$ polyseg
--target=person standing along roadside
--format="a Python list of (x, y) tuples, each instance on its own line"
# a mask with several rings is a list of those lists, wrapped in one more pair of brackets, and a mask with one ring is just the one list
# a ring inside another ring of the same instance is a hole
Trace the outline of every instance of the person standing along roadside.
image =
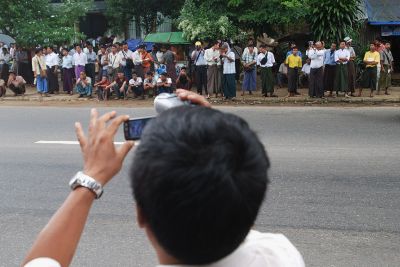
[(195, 43), (196, 48), (192, 53), (191, 58), (194, 63), (195, 67), (195, 81), (198, 94), (202, 95), (203, 93), (203, 89), (204, 87), (204, 92), (207, 97), (209, 97), (209, 96), (207, 88), (207, 63), (204, 56), (205, 55), (205, 51), (200, 41), (199, 41)]
[(262, 95), (265, 97), (276, 97), (278, 96), (274, 94), (274, 79), (272, 71), (272, 68), (275, 63), (275, 58), (272, 52), (268, 51), (266, 45), (262, 44), (261, 46), (260, 44), (260, 53), (257, 58), (257, 64), (259, 65), (260, 69), (261, 77), (261, 81)]
[(7, 48), (5, 47), (2, 48), (2, 53), (0, 53), (0, 57), (1, 73), (1, 79), (5, 80), (3, 81), (8, 81), (9, 75), (9, 69), (10, 71), (9, 65), (11, 60), (11, 56), (9, 53)]
[(88, 42), (87, 47), (88, 50), (86, 54), (87, 56), (87, 63), (85, 66), (85, 72), (87, 75), (87, 76), (91, 78), (92, 86), (92, 88), (95, 82), (96, 71), (94, 70), (96, 69), (95, 65), (97, 61), (97, 56), (95, 52), (93, 50), (93, 46), (90, 42), (89, 44)]
[(307, 56), (311, 59), (310, 67), (309, 88), (309, 97), (315, 97), (320, 98), (324, 97), (324, 91), (323, 84), (324, 72), (323, 68), (324, 64), (324, 59), (325, 51), (321, 42), (320, 41), (315, 43), (310, 49)]
[(54, 94), (59, 92), (58, 73), (58, 69), (59, 59), (58, 55), (54, 52), (54, 48), (52, 46), (48, 46), (50, 47), (47, 47), (47, 53), (45, 57), (46, 66), (47, 70), (48, 86), (48, 91), (50, 94)]
[(352, 40), (350, 37), (346, 37), (344, 40), (346, 43), (346, 49), (349, 51), (350, 55), (350, 59), (348, 62), (348, 83), (349, 91), (351, 96), (354, 96), (356, 85), (356, 63), (355, 65), (356, 54), (354, 49), (352, 46)]
[(394, 69), (393, 66), (393, 61), (394, 61), (392, 53), (390, 49), (391, 49), (391, 43), (387, 41), (385, 41), (385, 49), (380, 52), (380, 59), (382, 68), (381, 69), (381, 75), (379, 83), (379, 88), (377, 94), (379, 94), (381, 89), (385, 90), (385, 95), (390, 95), (388, 92), (388, 88), (391, 87), (391, 73), (392, 75)]
[(363, 73), (361, 88), (360, 88), (358, 96), (361, 97), (362, 95), (362, 88), (369, 88), (370, 90), (370, 97), (374, 97), (374, 93), (373, 93), (376, 89), (377, 71), (377, 67), (379, 63), (380, 65), (380, 56), (379, 52), (376, 51), (376, 47), (374, 43), (370, 43), (370, 50), (365, 53), (364, 59), (364, 63), (366, 67)]
[(73, 66), (73, 59), (71, 55), (69, 55), (68, 50), (67, 48), (63, 48), (62, 51), (63, 56), (62, 60), (63, 78), (63, 91), (68, 94), (72, 95), (73, 94), (74, 80), (75, 76)]
[(292, 52), (286, 59), (285, 63), (288, 67), (288, 90), (289, 94), (288, 97), (292, 97), (296, 95), (298, 87), (299, 71), (302, 67), (302, 60), (298, 53), (299, 52), (297, 47), (292, 47)]
[(242, 60), (243, 67), (244, 71), (244, 77), (242, 87), (242, 94), (240, 95), (244, 96), (246, 90), (247, 91), (248, 91), (251, 96), (252, 92), (256, 90), (256, 82), (257, 74), (256, 70), (257, 60), (257, 54), (255, 50), (254, 51), (254, 47), (253, 43), (249, 43), (248, 47), (248, 51), (247, 53), (243, 53)]
[(223, 93), (226, 101), (227, 100), (234, 100), (236, 96), (236, 81), (235, 77), (236, 73), (235, 58), (235, 53), (229, 48), (228, 44), (223, 44), (220, 51), (222, 59), (223, 69)]
[(80, 75), (80, 73), (85, 71), (85, 67), (87, 63), (87, 55), (83, 52), (82, 51), (81, 47), (78, 43), (75, 47), (75, 52), (73, 55), (73, 63), (75, 67), (75, 75), (76, 79), (79, 79)]
[[(207, 89), (209, 94), (212, 91), (215, 95), (217, 98), (219, 93), (223, 94), (219, 90), (221, 86), (221, 79), (219, 76), (218, 67), (221, 63), (220, 58), (220, 52), (219, 48), (220, 44), (218, 41), (214, 41), (209, 49), (207, 49), (206, 48), (204, 57), (206, 61), (208, 66), (207, 73)], [(209, 98), (209, 95), (207, 95), (207, 98)]]
[(335, 80), (335, 84), (336, 96), (338, 96), (338, 91), (343, 92), (345, 93), (345, 97), (349, 97), (348, 74), (349, 73), (348, 68), (348, 63), (350, 59), (350, 52), (346, 49), (346, 45), (345, 41), (341, 41), (339, 49), (335, 52), (336, 71)]
[(325, 51), (324, 60), (324, 90), (329, 93), (328, 97), (333, 97), (334, 85), (336, 72), (336, 68), (335, 53), (337, 45), (336, 43), (332, 43), (330, 49)]
[(37, 90), (40, 95), (43, 96), (43, 94), (48, 97), (48, 86), (46, 70), (46, 66), (43, 54), (43, 49), (38, 47), (35, 51), (35, 55), (32, 59), (32, 68), (36, 82)]

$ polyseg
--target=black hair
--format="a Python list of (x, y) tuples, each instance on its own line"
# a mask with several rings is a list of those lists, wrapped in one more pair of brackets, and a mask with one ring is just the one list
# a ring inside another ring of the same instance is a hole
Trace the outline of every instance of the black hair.
[(144, 130), (140, 144), (135, 151), (131, 173), (131, 182), (136, 202), (144, 219), (159, 243), (166, 252), (185, 264), (202, 265), (217, 261), (230, 254), (242, 243), (253, 225), (265, 196), (268, 182), (267, 171), (270, 164), (263, 145), (245, 121), (235, 115), (204, 107), (181, 106), (167, 111), (151, 121)]
[(52, 46), (48, 46), (47, 49), (51, 49), (49, 50), (54, 51), (54, 48)]
[(185, 66), (181, 67), (181, 70), (187, 70), (187, 68), (188, 67)]
[(132, 75), (137, 75), (137, 73), (138, 72), (134, 71), (133, 70)]
[(145, 74), (147, 75), (151, 75), (152, 77), (153, 73), (152, 71), (149, 71)]
[(292, 49), (293, 51), (294, 49), (298, 50), (298, 47), (297, 46), (293, 46)]
[(43, 51), (43, 48), (39, 48), (41, 47), (35, 49), (35, 54), (37, 54)]
[(260, 48), (266, 48), (268, 47), (264, 44), (262, 44), (261, 43)]

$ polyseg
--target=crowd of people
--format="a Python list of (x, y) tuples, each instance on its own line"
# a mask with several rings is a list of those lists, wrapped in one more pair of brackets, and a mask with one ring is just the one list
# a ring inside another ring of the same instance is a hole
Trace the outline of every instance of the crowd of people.
[[(241, 81), (241, 95), (250, 94), (257, 90), (257, 73), (261, 75), (261, 92), (264, 97), (278, 97), (275, 93), (276, 84), (280, 87), (287, 83), (289, 97), (300, 95), (298, 88), (307, 84), (309, 88), (309, 96), (314, 98), (335, 97), (341, 94), (346, 97), (362, 96), (362, 88), (369, 89), (371, 98), (375, 92), (383, 90), (386, 95), (391, 84), (391, 74), (393, 70), (393, 60), (390, 43), (377, 38), (370, 46), (363, 59), (364, 69), (359, 87), (356, 81), (357, 72), (356, 54), (349, 36), (338, 44), (333, 43), (327, 49), (323, 41), (309, 42), (304, 56), (294, 42), (291, 43), (288, 51), (279, 67), (278, 74), (274, 71), (277, 64), (272, 48), (264, 44), (257, 46), (254, 39), (250, 39), (244, 48), (221, 40), (209, 42), (207, 47), (201, 41), (195, 42), (195, 49), (190, 53), (188, 66), (176, 66), (176, 53), (172, 51), (168, 45), (153, 45), (152, 51), (147, 51), (147, 46), (143, 44), (138, 46), (135, 51), (131, 51), (126, 42), (95, 46), (91, 41), (71, 47), (37, 47), (34, 55), (30, 61), (28, 51), (12, 46), (9, 51), (4, 44), (0, 56), (0, 96), (5, 95), (7, 87), (16, 95), (25, 94), (25, 84), (34, 84), (42, 97), (60, 93), (59, 77), (61, 77), (63, 91), (70, 95), (77, 93), (81, 97), (91, 97), (96, 95), (99, 101), (106, 101), (110, 99), (149, 98), (164, 92), (172, 92), (177, 88), (191, 90), (194, 84), (198, 93), (208, 97), (212, 94), (223, 97), (228, 101), (236, 98), (237, 84)], [(29, 73), (31, 60), (33, 76)], [(356, 87), (360, 88), (356, 95)]]

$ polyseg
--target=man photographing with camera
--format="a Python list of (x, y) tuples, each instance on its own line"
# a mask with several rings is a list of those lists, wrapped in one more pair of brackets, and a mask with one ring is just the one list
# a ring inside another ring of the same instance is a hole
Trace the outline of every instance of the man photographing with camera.
[[(138, 222), (156, 251), (160, 266), (200, 266), (224, 267), (249, 266), (253, 267), (270, 266), (305, 266), (302, 257), (293, 245), (282, 235), (260, 233), (252, 230), (260, 207), (264, 199), (268, 183), (267, 171), (270, 164), (262, 143), (244, 120), (234, 115), (221, 112), (210, 108), (210, 104), (202, 96), (183, 90), (176, 91), (182, 101), (188, 100), (198, 106), (183, 106), (167, 110), (154, 119), (146, 126), (139, 145), (135, 149), (132, 164), (130, 178), (137, 210)], [(83, 171), (78, 173), (71, 182), (73, 190), (64, 203), (40, 234), (23, 263), (27, 267), (37, 266), (46, 267), (69, 266), (84, 228), (89, 211), (95, 199), (101, 196), (103, 187), (119, 172), (126, 156), (133, 146), (133, 142), (126, 142), (118, 149), (114, 146), (113, 139), (120, 125), (129, 119), (128, 115), (116, 117), (115, 111), (108, 113), (99, 118), (97, 111), (92, 109), (88, 133), (86, 137), (80, 124), (76, 123), (76, 131), (84, 159)]]

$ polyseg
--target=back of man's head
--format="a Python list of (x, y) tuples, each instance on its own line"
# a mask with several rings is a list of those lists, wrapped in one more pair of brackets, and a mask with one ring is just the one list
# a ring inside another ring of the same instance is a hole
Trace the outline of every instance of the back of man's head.
[(210, 108), (185, 106), (168, 110), (152, 121), (145, 129), (140, 144), (136, 149), (131, 172), (132, 185), (135, 199), (144, 219), (159, 243), (166, 252), (184, 264), (207, 264), (219, 260), (233, 252), (244, 240), (255, 221), (266, 192), (268, 181), (267, 173), (269, 162), (262, 143), (244, 120), (234, 115), (221, 112)]

